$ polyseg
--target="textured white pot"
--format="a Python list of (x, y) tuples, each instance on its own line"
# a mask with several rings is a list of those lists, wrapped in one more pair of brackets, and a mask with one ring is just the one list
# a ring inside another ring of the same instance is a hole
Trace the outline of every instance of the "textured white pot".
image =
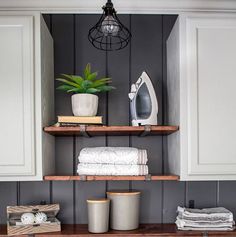
[(97, 95), (89, 94), (75, 94), (71, 96), (72, 102), (72, 109), (74, 116), (96, 116), (98, 107), (98, 97)]

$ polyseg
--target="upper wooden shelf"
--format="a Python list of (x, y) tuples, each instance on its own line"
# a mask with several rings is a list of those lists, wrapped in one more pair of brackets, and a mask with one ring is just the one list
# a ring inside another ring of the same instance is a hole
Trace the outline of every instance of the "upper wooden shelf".
[(56, 175), (58, 176), (44, 176), (44, 180), (49, 181), (116, 181), (114, 180), (121, 181), (177, 181), (179, 180), (179, 176), (175, 175), (157, 175), (137, 176), (97, 176), (93, 175), (83, 176), (78, 175), (72, 176), (62, 176)]
[(64, 136), (69, 135), (88, 136), (86, 137), (95, 136), (100, 136), (109, 135), (113, 136), (120, 135), (134, 135), (138, 136), (155, 135), (168, 135), (177, 131), (178, 131), (179, 127), (177, 126), (93, 126), (91, 125), (87, 126), (81, 125), (83, 126), (73, 127), (60, 127), (52, 126), (46, 127), (45, 126), (44, 131), (52, 135), (56, 135), (60, 136), (62, 135)]

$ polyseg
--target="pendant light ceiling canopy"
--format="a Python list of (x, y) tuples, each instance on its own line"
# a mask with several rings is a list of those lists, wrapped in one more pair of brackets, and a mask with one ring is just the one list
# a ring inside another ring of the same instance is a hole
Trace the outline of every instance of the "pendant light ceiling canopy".
[(102, 50), (109, 51), (119, 50), (126, 47), (128, 44), (131, 38), (131, 34), (129, 30), (121, 23), (116, 14), (116, 12), (111, 1), (112, 0), (108, 0), (105, 6), (103, 6), (103, 13), (96, 25), (89, 30), (88, 38), (95, 48)]

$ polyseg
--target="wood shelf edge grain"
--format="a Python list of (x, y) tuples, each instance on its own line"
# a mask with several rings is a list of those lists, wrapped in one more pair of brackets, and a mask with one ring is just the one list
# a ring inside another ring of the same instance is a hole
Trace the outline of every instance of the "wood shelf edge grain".
[(161, 175), (141, 176), (78, 176), (80, 175), (74, 176), (65, 176), (67, 175), (61, 176), (58, 175), (54, 176), (44, 176), (44, 180), (47, 181), (102, 181), (109, 180), (128, 181), (152, 181), (177, 181), (179, 180), (179, 176), (175, 175)]
[[(71, 236), (76, 237), (90, 237), (95, 236), (100, 237), (104, 236), (109, 237), (117, 237), (115, 236), (123, 237), (121, 236), (127, 237), (148, 236), (167, 237), (180, 237), (189, 236), (200, 237), (204, 236), (202, 231), (178, 231), (175, 224), (141, 224), (137, 230), (125, 231), (120, 231), (110, 230), (106, 233), (102, 234), (96, 234), (89, 233), (87, 225), (81, 224), (72, 225), (66, 224), (68, 225), (62, 225), (62, 230), (61, 232), (34, 234), (34, 237), (46, 237), (50, 236), (53, 237), (67, 237)], [(236, 236), (236, 231), (208, 231), (206, 236), (219, 237)], [(0, 225), (0, 237), (4, 237), (7, 236), (7, 229), (6, 225)]]
[(139, 136), (154, 135), (168, 135), (173, 133), (179, 130), (179, 126), (163, 126), (159, 125), (155, 126), (105, 126), (94, 126), (90, 125), (85, 127), (85, 131), (78, 126), (79, 127), (60, 127), (52, 126), (46, 127), (45, 126), (44, 131), (52, 135), (59, 136), (81, 135), (93, 136), (114, 135), (135, 135)]

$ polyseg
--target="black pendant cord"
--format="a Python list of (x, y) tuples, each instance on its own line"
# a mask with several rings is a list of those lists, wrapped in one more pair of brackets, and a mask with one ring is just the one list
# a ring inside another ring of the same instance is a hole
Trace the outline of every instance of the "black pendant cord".
[[(105, 108), (106, 116), (106, 124), (108, 127), (109, 123), (109, 106), (108, 102), (109, 98), (109, 94), (108, 93), (110, 92), (106, 92), (106, 110)], [(109, 77), (108, 72), (108, 53), (106, 50), (105, 55), (105, 77)], [(108, 181), (105, 181), (105, 192), (107, 192), (109, 188), (108, 183)], [(108, 144), (108, 137), (106, 134), (105, 139), (105, 145), (107, 148)], [(106, 199), (106, 195), (105, 193), (105, 197)]]
[(116, 12), (114, 8), (113, 7), (113, 2), (112, 4), (111, 0), (108, 0), (105, 6), (102, 7), (102, 8), (104, 11), (106, 15), (107, 17), (107, 15), (111, 15)]

